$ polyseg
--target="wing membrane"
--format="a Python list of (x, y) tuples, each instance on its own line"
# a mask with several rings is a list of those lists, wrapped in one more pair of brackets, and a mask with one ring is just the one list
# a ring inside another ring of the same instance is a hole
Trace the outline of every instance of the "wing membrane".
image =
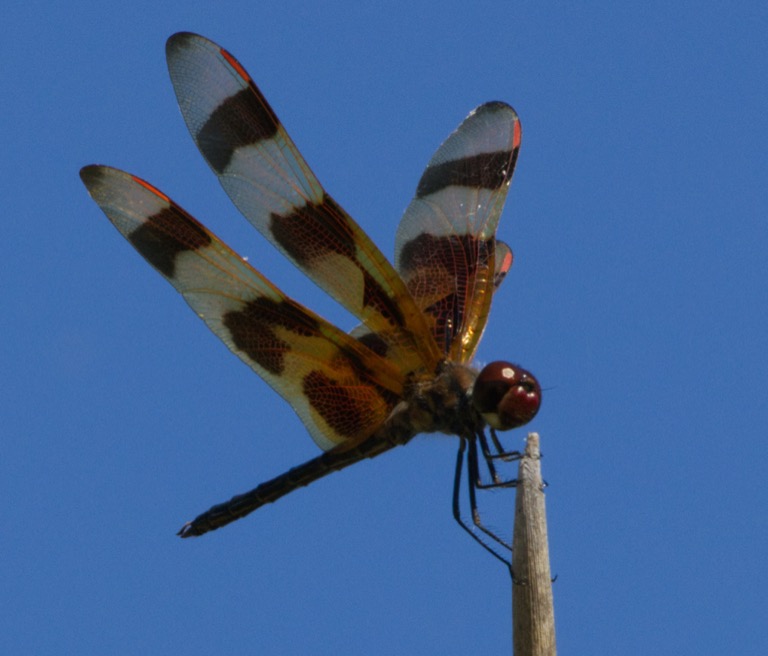
[(325, 450), (346, 442), (351, 446), (365, 439), (383, 423), (404, 390), (402, 375), (396, 368), (352, 338), (289, 298), (195, 219), (161, 192), (139, 178), (109, 167), (91, 166), (83, 168), (80, 175), (90, 194), (118, 230), (182, 295), (195, 312), (228, 347), (288, 401), (305, 424), (316, 443)]
[(197, 35), (182, 32), (170, 38), (167, 45), (168, 66), (181, 111), (194, 140), (235, 205), (254, 226), (303, 272), (359, 319), (387, 345), (387, 355), (404, 373), (421, 369), (432, 370), (441, 357), (425, 319), (397, 273), (379, 250), (348, 214), (326, 193), (300, 154), (264, 97), (243, 68), (232, 55), (215, 44)]
[(467, 361), (472, 358), (485, 326), (493, 292), (511, 266), (512, 254), (508, 246), (495, 240), (496, 228), (510, 184), (521, 141), (520, 121), (515, 111), (506, 103), (492, 102), (477, 107), (440, 147), (430, 161), (418, 185), (416, 195), (404, 213), (396, 237), (396, 265), (418, 307), (431, 319), (431, 331), (437, 343), (452, 360)]

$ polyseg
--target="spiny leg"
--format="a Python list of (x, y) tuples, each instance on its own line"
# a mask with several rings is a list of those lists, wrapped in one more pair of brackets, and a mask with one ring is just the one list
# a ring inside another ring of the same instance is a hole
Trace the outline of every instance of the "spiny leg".
[[(467, 462), (468, 472), (468, 488), (471, 512), (474, 526), (487, 536), (508, 550), (512, 550), (511, 545), (506, 542), (492, 531), (484, 526), (481, 519), (479, 509), (477, 503), (476, 492), (478, 488), (485, 489), (481, 486), (477, 486), (480, 477), (479, 466), (479, 462), (477, 452), (477, 440), (474, 439), (469, 442), (469, 446)], [(499, 487), (502, 485), (491, 485), (485, 487)]]
[[(497, 472), (493, 461), (495, 455), (490, 452), (486, 436), (483, 430), (478, 433), (478, 439), (480, 440), (481, 448), (486, 464), (489, 473), (493, 482), (493, 485), (499, 485), (502, 481)], [(476, 482), (478, 488), (485, 488), (487, 484), (483, 484), (479, 476)], [(501, 446), (494, 434), (493, 437), (497, 449)]]
[[(467, 446), (467, 442), (470, 442), (470, 455), (472, 451), (474, 443), (474, 438), (469, 438), (461, 437), (457, 456), (453, 490), (453, 498), (452, 502), (454, 518), (461, 527), (477, 542), (494, 557), (506, 565), (511, 570), (511, 562), (502, 556), (482, 539), (463, 519), (461, 515), (460, 504), (460, 489), (464, 458), (464, 454)], [(468, 470), (468, 480), (470, 492), (470, 504), (472, 509), (473, 523), (487, 533), (488, 531), (474, 519), (477, 514), (474, 489), (472, 478), (472, 472)], [(491, 533), (490, 535), (508, 549), (511, 548), (499, 540), (496, 536)], [(475, 461), (476, 459), (476, 446), (475, 448)]]
[(489, 447), (487, 438), (484, 431), (478, 431), (477, 436), (480, 442), (481, 448), (488, 471), (492, 481), (491, 483), (483, 483), (478, 471), (478, 475), (476, 479), (476, 487), (480, 489), (490, 489), (500, 487), (515, 487), (517, 483), (517, 479), (504, 480), (498, 474), (494, 462), (496, 460), (501, 460), (505, 462), (509, 462), (522, 458), (522, 453), (518, 451), (505, 451), (496, 434), (495, 430), (491, 427), (491, 435), (496, 452), (492, 453)]
[(492, 454), (487, 447), (487, 442), (484, 434), (481, 430), (482, 436), (481, 443), (486, 446), (484, 450), (489, 458), (498, 459), (505, 461), (512, 461), (517, 460), (523, 457), (523, 453), (517, 450), (508, 451), (504, 447), (497, 436), (496, 431), (493, 427), (490, 427), (491, 436), (496, 452)]

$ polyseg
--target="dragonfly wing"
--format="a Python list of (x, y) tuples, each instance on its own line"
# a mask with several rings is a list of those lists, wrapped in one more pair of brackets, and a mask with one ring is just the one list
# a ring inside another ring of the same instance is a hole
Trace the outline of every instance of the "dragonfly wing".
[(425, 368), (431, 370), (441, 357), (421, 312), (412, 299), (399, 275), (361, 228), (323, 189), (262, 94), (243, 67), (230, 53), (208, 40), (195, 34), (181, 33), (170, 37), (167, 46), (168, 66), (181, 111), (193, 138), (229, 196), (241, 212), (263, 235), (312, 280), (359, 319), (388, 346), (388, 356), (404, 372)]
[(430, 161), (420, 181), (414, 198), (404, 213), (396, 237), (396, 266), (417, 304), (431, 320), (431, 329), (437, 343), (451, 359), (465, 362), (472, 358), (485, 326), (493, 292), (511, 266), (512, 256), (509, 247), (495, 240), (496, 229), (512, 177), (521, 141), (521, 123), (514, 109), (503, 102), (489, 102), (475, 109), (440, 147)]
[(228, 347), (290, 403), (320, 448), (329, 449), (342, 443), (353, 446), (372, 434), (385, 420), (403, 392), (403, 378), (398, 370), (354, 339), (289, 298), (206, 228), (161, 192), (137, 177), (109, 167), (87, 166), (80, 173), (90, 194), (114, 225), (142, 256), (178, 290), (196, 313)]

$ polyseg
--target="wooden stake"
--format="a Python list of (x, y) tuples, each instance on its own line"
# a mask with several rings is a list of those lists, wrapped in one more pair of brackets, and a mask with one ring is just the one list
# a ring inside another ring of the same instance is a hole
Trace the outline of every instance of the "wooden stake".
[(552, 585), (549, 561), (547, 531), (538, 434), (529, 433), (524, 455), (520, 461), (517, 484), (513, 541), (513, 593), (512, 597), (513, 641), (513, 656), (556, 656), (556, 650)]

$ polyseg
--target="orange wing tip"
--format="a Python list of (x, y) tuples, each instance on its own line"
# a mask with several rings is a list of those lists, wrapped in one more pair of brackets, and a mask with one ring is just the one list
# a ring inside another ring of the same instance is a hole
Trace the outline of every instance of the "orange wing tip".
[(222, 48), (220, 48), (220, 53), (224, 58), (246, 82), (251, 82), (251, 78), (247, 72), (237, 60), (234, 56)]
[(504, 255), (502, 262), (498, 264), (498, 270), (502, 275), (506, 275), (511, 268), (513, 264), (514, 259), (513, 252), (509, 249)]
[(155, 187), (149, 183), (135, 176), (131, 175), (131, 177), (134, 181), (162, 199), (167, 203), (171, 203), (171, 199)]
[(521, 144), (522, 134), (522, 129), (520, 120), (516, 120), (514, 125), (513, 132), (513, 148), (519, 148)]

